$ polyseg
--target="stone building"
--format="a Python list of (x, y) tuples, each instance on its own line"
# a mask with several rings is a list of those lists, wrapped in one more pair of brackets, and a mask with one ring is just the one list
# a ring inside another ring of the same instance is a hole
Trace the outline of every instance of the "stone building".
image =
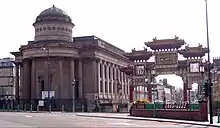
[[(70, 17), (62, 10), (54, 6), (41, 12), (33, 25), (35, 29), (35, 36), (33, 41), (28, 41), (28, 45), (22, 45), (17, 52), (10, 52), (15, 56), (15, 60), (17, 64), (17, 67), (20, 67), (20, 98), (22, 101), (35, 103), (42, 98), (45, 99), (48, 97), (52, 100), (52, 108), (60, 108), (61, 104), (65, 104), (68, 108), (81, 106), (83, 103), (87, 111), (94, 109), (97, 100), (99, 105), (107, 106), (111, 109), (120, 103), (128, 104), (129, 91), (129, 80), (127, 75), (119, 70), (120, 68), (126, 66), (131, 63), (128, 58), (124, 56), (124, 51), (101, 39), (95, 36), (73, 37), (73, 32), (72, 30), (74, 26)], [(116, 87), (120, 84), (122, 88), (119, 101), (119, 93)]]
[(15, 99), (15, 81), (16, 77), (15, 74), (16, 76), (15, 72), (16, 73), (14, 62), (13, 63), (14, 59), (12, 58), (4, 58), (0, 59), (0, 100)]

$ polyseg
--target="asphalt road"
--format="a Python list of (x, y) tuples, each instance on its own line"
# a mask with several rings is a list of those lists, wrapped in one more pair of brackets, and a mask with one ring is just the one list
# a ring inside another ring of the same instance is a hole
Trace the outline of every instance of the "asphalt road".
[(84, 117), (76, 116), (76, 114), (72, 113), (27, 113), (7, 112), (0, 112), (0, 127), (5, 127), (3, 128), (12, 127), (88, 127), (92, 128), (101, 127), (141, 127), (168, 128), (197, 128), (205, 128), (205, 126), (197, 126), (186, 124), (173, 123), (165, 122), (151, 121), (147, 121), (139, 120), (141, 121), (136, 120), (120, 119), (108, 119), (104, 118), (88, 117)]

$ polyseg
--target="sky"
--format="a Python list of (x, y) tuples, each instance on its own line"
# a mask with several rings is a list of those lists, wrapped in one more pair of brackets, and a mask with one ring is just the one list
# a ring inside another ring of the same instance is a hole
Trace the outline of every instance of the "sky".
[[(64, 10), (72, 19), (75, 26), (73, 30), (73, 36), (85, 36), (94, 35), (128, 52), (133, 48), (139, 49), (143, 49), (145, 41), (151, 41), (155, 36), (158, 39), (165, 39), (172, 38), (176, 35), (183, 39), (191, 46), (196, 46), (200, 43), (206, 46), (205, 5), (205, 0), (18, 0), (2, 0), (0, 3), (1, 18), (0, 23), (0, 37), (2, 46), (0, 52), (0, 57), (7, 57), (9, 56), (14, 57), (8, 52), (17, 51), (20, 45), (25, 45), (29, 41), (34, 39), (34, 29), (32, 25), (41, 11), (50, 7), (54, 4), (55, 6)], [(220, 56), (219, 44), (220, 40), (219, 36), (220, 26), (219, 11), (220, 13), (220, 0), (208, 0), (209, 22), (210, 45), (211, 57)], [(173, 80), (168, 79), (168, 83), (172, 83)]]

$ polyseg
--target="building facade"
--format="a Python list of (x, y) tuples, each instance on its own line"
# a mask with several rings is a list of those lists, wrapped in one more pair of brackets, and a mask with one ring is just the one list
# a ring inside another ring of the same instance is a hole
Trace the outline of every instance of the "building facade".
[(15, 70), (14, 59), (12, 58), (4, 58), (0, 59), (0, 99), (2, 100), (15, 99), (15, 81), (16, 77)]
[[(43, 99), (52, 99), (51, 104), (53, 108), (59, 108), (62, 104), (69, 108), (76, 108), (79, 106), (83, 105), (86, 111), (93, 111), (97, 105), (96, 103), (111, 110), (118, 104), (129, 104), (129, 83), (130, 83), (128, 75), (120, 71), (120, 68), (131, 64), (128, 58), (124, 56), (124, 51), (101, 39), (95, 36), (73, 37), (73, 30), (74, 25), (71, 18), (62, 10), (54, 6), (41, 12), (33, 25), (35, 29), (35, 37), (33, 41), (29, 41), (28, 44), (20, 47), (18, 52), (11, 52), (15, 56), (15, 60), (20, 70), (20, 98), (26, 102), (36, 103), (36, 101)], [(120, 90), (119, 92), (118, 86), (120, 86)]]

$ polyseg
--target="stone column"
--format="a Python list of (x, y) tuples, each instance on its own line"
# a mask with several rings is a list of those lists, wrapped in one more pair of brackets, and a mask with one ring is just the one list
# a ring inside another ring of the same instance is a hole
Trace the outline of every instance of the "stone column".
[(36, 61), (34, 57), (32, 60), (31, 73), (31, 97), (34, 99), (36, 99), (36, 65), (35, 61)]
[(78, 61), (78, 84), (79, 88), (78, 86), (79, 90), (78, 89), (79, 93), (79, 98), (82, 99), (83, 99), (84, 95), (83, 89), (84, 90), (82, 82), (82, 77), (83, 79), (82, 74), (82, 61), (80, 58)]
[[(120, 75), (119, 66), (117, 66), (117, 71), (118, 77), (117, 78), (120, 83), (121, 84), (122, 84)], [(117, 91), (117, 95), (120, 100), (120, 96), (118, 91), (120, 90), (118, 90)], [(118, 84), (117, 86), (116, 84), (117, 90), (118, 88)]]
[(112, 98), (114, 94), (113, 91), (114, 86), (113, 88), (114, 83), (113, 76), (113, 65), (111, 63), (111, 69), (110, 67), (111, 72), (110, 76), (111, 86), (111, 93), (110, 91)]
[(115, 64), (113, 69), (114, 71), (114, 87), (113, 87), (115, 91), (114, 90), (115, 95), (115, 99), (116, 99), (117, 89), (117, 81), (116, 83), (117, 77), (116, 78), (117, 74), (117, 69)]
[(132, 86), (131, 85), (129, 90), (130, 92), (130, 102), (133, 102), (134, 98), (133, 97), (134, 87)]
[(184, 95), (183, 93), (185, 103), (187, 101), (188, 101), (187, 95), (188, 85), (188, 81), (187, 77), (184, 76), (183, 79), (184, 85), (183, 89), (185, 89), (183, 91)]
[(149, 83), (147, 88), (148, 94), (148, 98), (151, 103), (152, 101), (152, 85), (150, 84)]
[(15, 63), (16, 69), (16, 74), (15, 81), (16, 79), (15, 83), (16, 95), (16, 100), (18, 104), (20, 103), (19, 90), (19, 63), (17, 62)]
[(98, 97), (100, 97), (100, 92), (101, 94), (100, 87), (101, 89), (100, 84), (100, 60), (97, 60), (97, 78), (98, 92)]
[(23, 67), (24, 65), (24, 86), (23, 90), (24, 92), (23, 93), (24, 99), (29, 100), (31, 100), (31, 65), (29, 60), (24, 60), (23, 64), (24, 63)]
[(124, 73), (119, 70), (120, 72), (121, 77), (122, 89), (122, 95), (124, 95), (126, 93), (124, 92), (125, 88), (124, 77)]
[(107, 67), (106, 72), (106, 76), (107, 90), (107, 97), (109, 97), (109, 86), (110, 88), (109, 81), (109, 63), (107, 63), (106, 69)]
[(24, 91), (24, 88), (25, 90), (24, 85), (24, 72), (23, 63), (21, 63), (20, 66), (20, 88), (21, 92), (20, 90), (21, 94), (20, 95), (21, 99), (24, 99), (24, 93), (23, 95)]
[(105, 86), (105, 63), (106, 62), (102, 61), (102, 80), (103, 84), (102, 82), (103, 90), (103, 97), (105, 97), (105, 89), (106, 91)]
[(72, 83), (75, 82), (74, 66), (74, 61), (72, 58), (70, 61), (70, 85), (71, 83), (70, 88), (71, 91), (70, 91), (72, 94), (71, 93), (72, 97), (71, 95), (72, 99), (72, 111), (75, 112), (75, 87), (76, 83)]
[(63, 97), (62, 91), (63, 89), (63, 62), (62, 58), (60, 58), (59, 63), (59, 87), (60, 85), (59, 91), (60, 97), (58, 98), (62, 99)]
[(97, 72), (97, 60), (95, 59), (93, 60), (92, 61), (92, 71), (93, 69), (92, 73), (91, 78), (92, 76), (93, 81), (92, 85), (94, 86), (94, 92), (98, 92), (98, 88), (97, 79), (98, 81), (97, 77), (98, 73)]

